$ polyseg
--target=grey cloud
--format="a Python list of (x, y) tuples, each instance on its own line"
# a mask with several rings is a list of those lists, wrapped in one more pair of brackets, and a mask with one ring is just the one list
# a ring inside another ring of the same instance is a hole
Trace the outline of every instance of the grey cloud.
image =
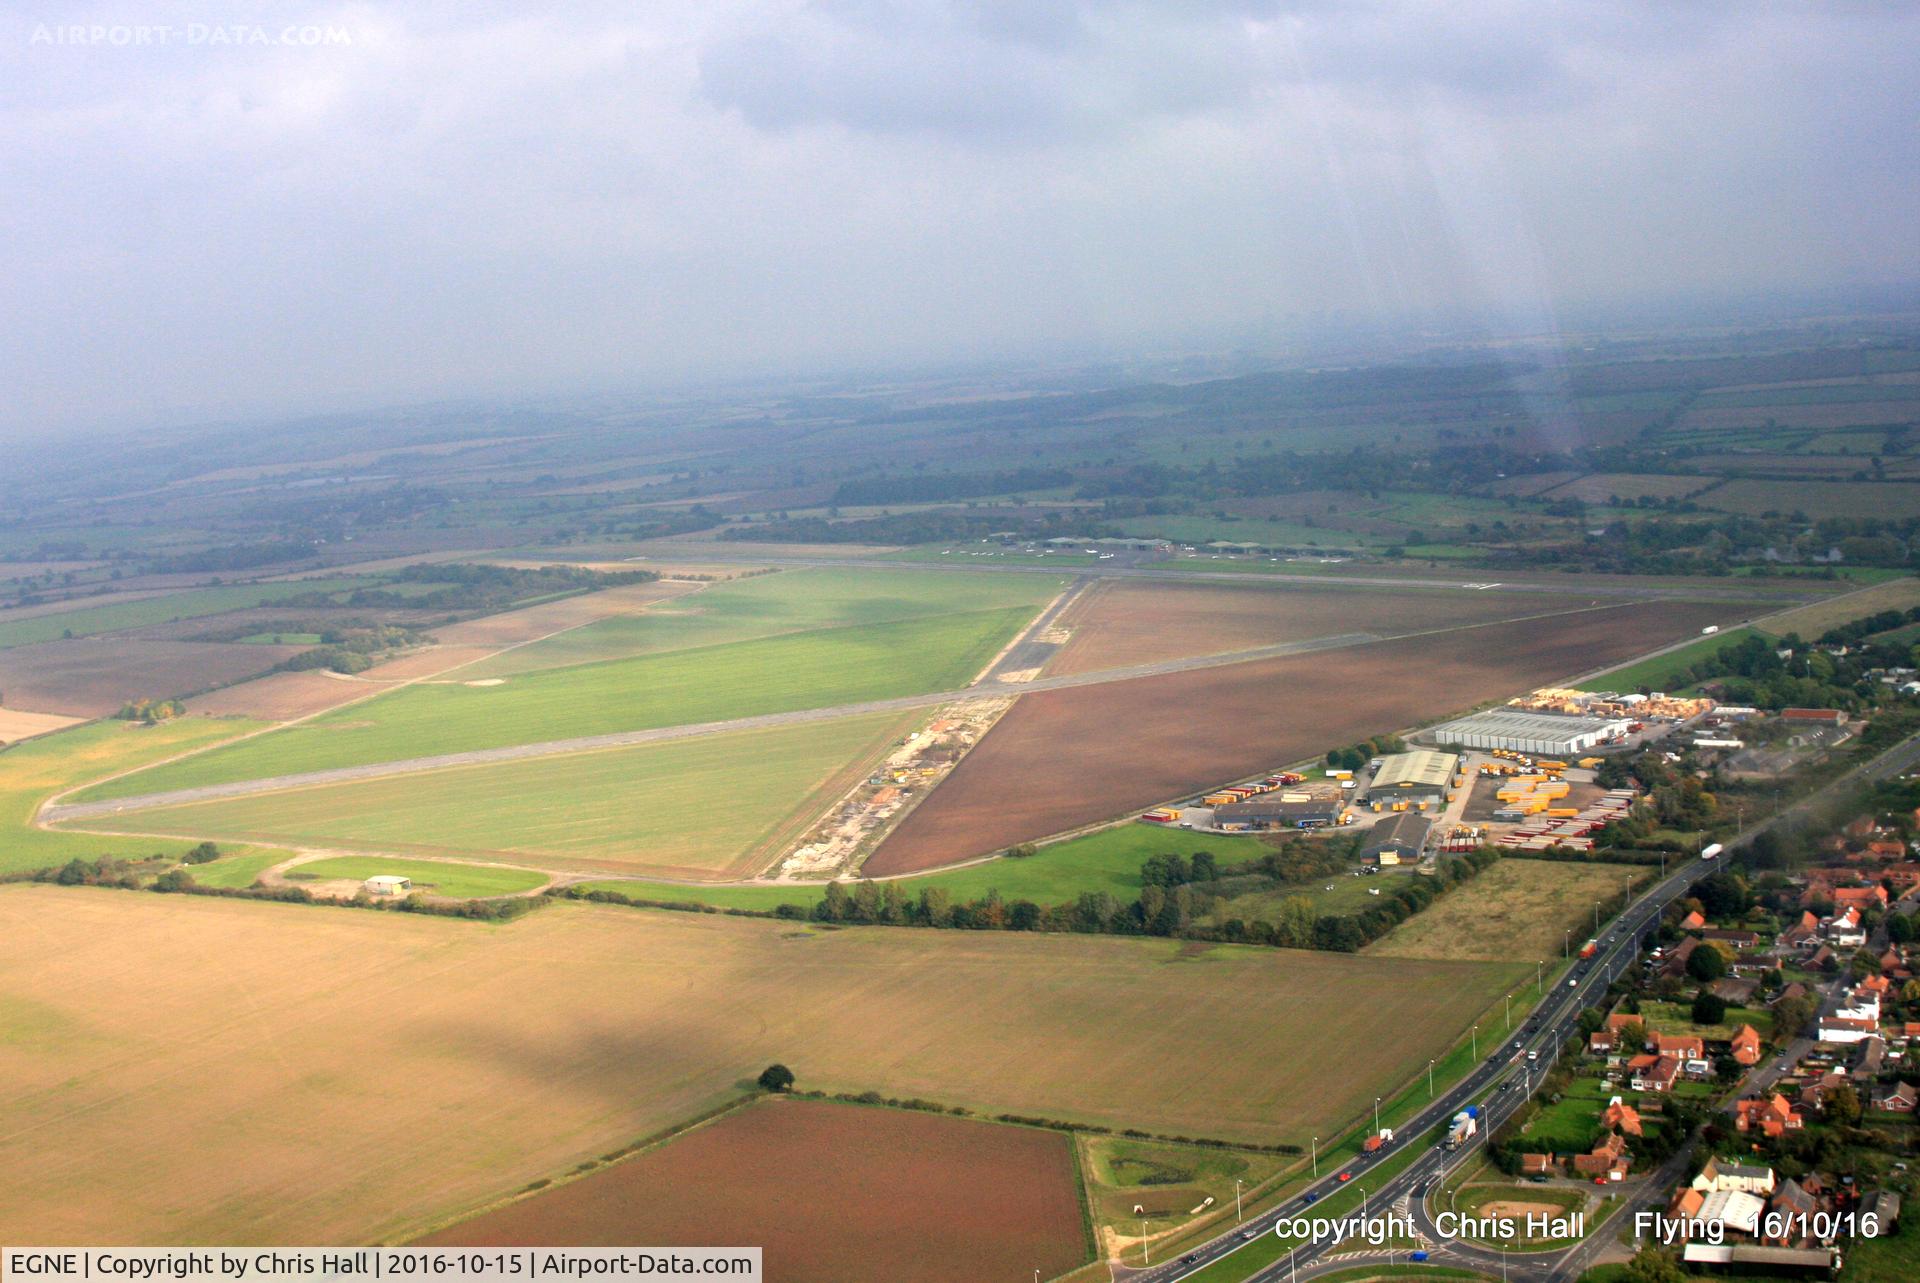
[(1505, 329), (1550, 327), (1569, 304), (1698, 290), (1736, 294), (1920, 279), (1920, 9), (1866, 4), (1726, 5), (1627, 0), (1546, 6), (1527, 0), (1200, 0), (1118, 3), (704, 0), (588, 1), (546, 14), (500, 0), (476, 6), (326, 0), (262, 5), (273, 23), (335, 19), (356, 33), (347, 49), (45, 49), (0, 25), (0, 383), (10, 394), (0, 434), (19, 426), (499, 390), (1016, 351), (1242, 341), (1329, 311), (1376, 323), (1463, 309)]

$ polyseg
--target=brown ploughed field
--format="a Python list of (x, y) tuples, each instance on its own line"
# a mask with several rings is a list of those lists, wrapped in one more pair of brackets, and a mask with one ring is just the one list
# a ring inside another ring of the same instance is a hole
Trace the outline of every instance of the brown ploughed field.
[(1322, 652), (1026, 695), (866, 862), (865, 873), (889, 875), (937, 868), (1019, 843), (1114, 818), (1123, 812), (1289, 763), (1385, 731), (1399, 730), (1609, 664), (1741, 615), (1739, 605), (1657, 602), (1606, 608), (1517, 624), (1496, 624)]
[(224, 643), (197, 643), (106, 636), (48, 641), (0, 650), (0, 687), (8, 707), (80, 717), (109, 715), (131, 699), (166, 698), (248, 678), (299, 652), (303, 647)]
[(1047, 675), (1064, 675), (1355, 633), (1385, 636), (1576, 609), (1593, 603), (1581, 598), (1449, 589), (1388, 589), (1193, 585), (1105, 581), (1073, 605), (1062, 621), (1072, 633), (1048, 668)]
[(608, 1168), (494, 1210), (420, 1240), (429, 1244), (486, 1246), (761, 1245), (766, 1277), (790, 1283), (959, 1283), (1027, 1277), (1036, 1267), (1046, 1279), (1071, 1270), (1087, 1258), (1069, 1139), (1062, 1133), (905, 1111), (816, 1101), (782, 1100), (752, 1106)]

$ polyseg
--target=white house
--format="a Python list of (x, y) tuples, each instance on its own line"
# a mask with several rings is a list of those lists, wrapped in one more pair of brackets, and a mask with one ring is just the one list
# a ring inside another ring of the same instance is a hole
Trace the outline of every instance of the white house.
[(1716, 1157), (1710, 1159), (1692, 1183), (1692, 1188), (1708, 1194), (1734, 1192), (1752, 1195), (1771, 1195), (1776, 1185), (1775, 1176), (1770, 1167), (1735, 1163)]

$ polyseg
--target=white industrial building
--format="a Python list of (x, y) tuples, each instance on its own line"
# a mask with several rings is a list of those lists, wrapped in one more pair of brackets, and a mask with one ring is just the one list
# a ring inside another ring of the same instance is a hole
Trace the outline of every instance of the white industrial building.
[(1630, 724), (1627, 720), (1547, 714), (1503, 708), (1467, 716), (1432, 728), (1429, 735), (1438, 743), (1482, 750), (1505, 749), (1537, 756), (1565, 757), (1584, 752), (1625, 735)]

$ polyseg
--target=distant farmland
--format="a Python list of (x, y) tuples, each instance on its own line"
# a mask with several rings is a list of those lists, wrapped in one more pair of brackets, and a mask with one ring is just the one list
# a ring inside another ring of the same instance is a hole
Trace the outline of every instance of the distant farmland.
[(1071, 628), (1071, 636), (1047, 670), (1049, 675), (1074, 674), (1193, 655), (1225, 653), (1275, 644), (1360, 633), (1388, 636), (1458, 624), (1478, 623), (1568, 609), (1581, 604), (1577, 598), (1453, 589), (1193, 585), (1172, 583), (1106, 581), (1075, 603), (1060, 621)]
[[(786, 1283), (835, 1283), (854, 1278), (886, 1279), (895, 1283), (976, 1283), (983, 1279), (1017, 1279), (1037, 1268), (1049, 1280), (1088, 1259), (1070, 1141), (1065, 1134), (898, 1110), (780, 1099), (750, 1107), (614, 1166), (489, 1212), (420, 1240), (423, 1244), (617, 1246), (637, 1243), (761, 1245), (766, 1276)], [(799, 1172), (804, 1196), (795, 1197)]]
[[(90, 859), (104, 855), (145, 855), (160, 850), (177, 852), (192, 844), (191, 840), (157, 841), (153, 839), (46, 831), (31, 826), (32, 817), (47, 797), (90, 779), (133, 768), (232, 737), (253, 728), (250, 724), (185, 718), (150, 726), (110, 720), (79, 726), (8, 748), (0, 754), (0, 874), (33, 870), (80, 858)], [(4, 1002), (5, 987), (0, 987), (0, 1003)]]
[(1737, 613), (1737, 605), (1656, 602), (1586, 611), (1514, 625), (1495, 624), (1320, 653), (1025, 695), (937, 790), (905, 820), (864, 866), (869, 875), (889, 875), (929, 869), (1115, 816), (1128, 810), (1317, 754), (1327, 747), (1418, 723), (1644, 651)]
[(233, 746), (90, 791), (88, 797), (110, 797), (581, 736), (730, 719), (949, 689), (967, 684), (1034, 614), (1025, 606), (788, 635), (526, 674), (497, 685), (417, 684)]
[(111, 826), (161, 833), (435, 855), (479, 855), (552, 869), (706, 879), (751, 876), (774, 859), (780, 838), (793, 841), (909, 723), (900, 714), (880, 714), (629, 748), (442, 770), (127, 813)]
[(1301, 1142), (1331, 1133), (1440, 1052), (1525, 969), (1511, 964), (1425, 962), (1111, 938), (868, 928), (828, 930), (778, 922), (559, 904), (506, 927), (403, 915), (29, 885), (0, 887), (0, 1238), (73, 1242), (342, 1242), (395, 1240), (720, 1104), (773, 1059), (792, 1065), (806, 1087), (919, 1096), (969, 1107), (1232, 1140)]
[[(1034, 575), (957, 575), (868, 567), (859, 569), (785, 571), (709, 586), (681, 600), (655, 605), (643, 613), (612, 616), (543, 639), (473, 665), (462, 677), (484, 678), (728, 644), (772, 636), (1022, 606), (1037, 610), (1063, 587), (1064, 580)], [(461, 627), (476, 631), (488, 620)]]
[[(184, 695), (255, 676), (304, 648), (293, 646), (146, 640), (114, 636), (36, 643), (0, 650), (0, 688), (9, 707), (84, 717), (108, 716), (130, 700)], [(349, 695), (353, 688), (331, 683)]]

